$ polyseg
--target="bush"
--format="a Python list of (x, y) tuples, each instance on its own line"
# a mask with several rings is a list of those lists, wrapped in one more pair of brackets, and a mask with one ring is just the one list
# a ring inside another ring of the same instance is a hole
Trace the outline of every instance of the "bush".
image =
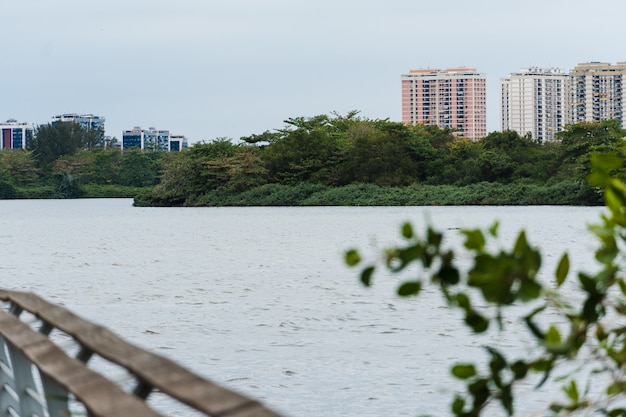
[(70, 174), (64, 174), (62, 178), (61, 182), (58, 188), (59, 193), (62, 198), (69, 199), (80, 198), (84, 196), (85, 192), (79, 182)]
[(9, 182), (2, 180), (0, 180), (0, 199), (13, 199), (18, 198), (19, 194), (15, 187), (11, 184)]

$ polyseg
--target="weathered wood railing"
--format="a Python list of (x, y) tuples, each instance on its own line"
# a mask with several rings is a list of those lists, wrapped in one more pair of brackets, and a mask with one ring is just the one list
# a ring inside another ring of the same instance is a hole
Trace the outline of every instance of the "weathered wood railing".
[[(128, 343), (107, 329), (87, 321), (59, 306), (50, 303), (31, 293), (0, 290), (0, 299), (6, 307), (0, 310), (0, 417), (69, 416), (75, 413), (97, 417), (149, 417), (162, 415), (145, 401), (152, 394), (164, 395), (196, 411), (197, 415), (228, 417), (279, 417), (279, 415), (259, 403), (209, 381), (163, 357), (146, 351)], [(88, 366), (90, 359), (97, 356), (128, 371), (130, 382), (125, 390), (120, 381), (114, 381)], [(61, 337), (71, 338), (77, 353), (71, 355), (58, 343), (52, 339)], [(81, 407), (78, 412), (73, 409), (77, 404)]]

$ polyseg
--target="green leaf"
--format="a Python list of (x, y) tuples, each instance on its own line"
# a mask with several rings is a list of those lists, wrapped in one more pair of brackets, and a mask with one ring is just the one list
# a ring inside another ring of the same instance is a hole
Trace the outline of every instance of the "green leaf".
[(557, 267), (556, 274), (556, 281), (558, 288), (565, 282), (570, 266), (569, 258), (567, 253), (564, 253)]
[(571, 399), (574, 404), (578, 404), (579, 400), (579, 393), (576, 382), (575, 380), (571, 380), (569, 385), (564, 387), (563, 386), (563, 390), (570, 399)]
[(514, 247), (513, 252), (515, 255), (520, 256), (526, 253), (526, 251), (530, 249), (527, 240), (525, 231), (521, 231), (519, 234)]
[(470, 326), (475, 333), (481, 333), (487, 330), (489, 326), (489, 321), (479, 314), (474, 310), (469, 310), (465, 318), (465, 321), (468, 326)]
[(413, 238), (414, 234), (413, 229), (411, 224), (407, 222), (402, 225), (402, 236), (407, 239), (409, 239)]
[(469, 310), (471, 310), (471, 303), (469, 297), (464, 293), (460, 293), (456, 294), (456, 300), (459, 306), (464, 309)]
[(542, 287), (537, 281), (531, 280), (524, 280), (521, 284), (518, 292), (520, 300), (524, 301), (528, 301), (537, 299), (541, 295), (541, 291)]
[(618, 187), (610, 186), (605, 189), (605, 203), (606, 207), (610, 209), (612, 213), (616, 216), (620, 216), (622, 207), (624, 207), (624, 202), (625, 198), (622, 190), (617, 188)]
[(500, 401), (502, 405), (507, 411), (507, 415), (512, 416), (514, 411), (513, 404), (513, 397), (511, 385), (507, 384), (501, 388), (500, 397)]
[(547, 372), (551, 370), (553, 366), (554, 362), (554, 359), (542, 358), (530, 363), (530, 369), (531, 369), (536, 372)]
[(417, 260), (421, 258), (424, 253), (424, 247), (419, 243), (399, 250), (396, 254), (397, 258), (401, 261), (399, 265), (393, 270), (398, 273), (412, 262)]
[(361, 259), (360, 255), (358, 251), (354, 249), (350, 249), (352, 250), (348, 250), (345, 254), (345, 261), (348, 266), (352, 267), (357, 265), (361, 260)]
[(443, 234), (434, 230), (435, 229), (429, 228), (427, 232), (427, 238), (428, 244), (437, 248), (439, 248), (443, 239)]
[(419, 281), (409, 281), (402, 284), (398, 289), (398, 295), (404, 297), (418, 295), (421, 290), (423, 284)]
[(596, 294), (590, 295), (583, 305), (582, 315), (585, 320), (591, 323), (595, 323), (603, 312), (604, 308), (602, 304), (603, 296), (597, 293)]
[(545, 334), (541, 330), (535, 323), (533, 319), (536, 315), (544, 311), (548, 306), (544, 305), (539, 307), (534, 310), (528, 315), (524, 317), (524, 321), (526, 322), (527, 326), (530, 331), (537, 339), (541, 340), (545, 340)]
[(496, 221), (488, 230), (489, 234), (494, 237), (497, 237), (497, 234), (499, 226), (499, 222)]
[(516, 379), (522, 379), (526, 376), (529, 369), (529, 365), (523, 361), (519, 360), (512, 364), (510, 368), (511, 368), (512, 373), (513, 372)]
[(369, 266), (364, 269), (361, 273), (360, 279), (363, 285), (367, 287), (371, 286), (371, 282), (373, 273), (375, 271), (375, 267), (373, 266)]
[(458, 364), (453, 366), (451, 370), (453, 376), (459, 379), (463, 380), (468, 379), (473, 377), (477, 374), (475, 366), (472, 364)]
[(467, 249), (482, 252), (484, 248), (486, 242), (482, 231), (476, 229), (474, 230), (463, 230), (462, 233), (467, 237), (464, 244)]
[(561, 337), (560, 333), (556, 327), (555, 326), (551, 326), (548, 331), (545, 335), (545, 343), (549, 345), (559, 345), (561, 342)]
[(485, 403), (489, 398), (490, 393), (491, 393), (488, 385), (488, 381), (485, 379), (480, 379), (468, 385), (468, 389), (470, 393), (474, 396), (474, 407), (475, 409)]
[(608, 396), (613, 396), (618, 395), (622, 393), (622, 388), (620, 383), (613, 383), (607, 387), (607, 391), (606, 392)]
[(496, 349), (489, 347), (486, 348), (490, 353), (492, 357), (489, 364), (491, 370), (494, 375), (500, 373), (507, 365), (506, 360), (503, 355), (499, 353)]
[(596, 281), (590, 276), (584, 273), (579, 273), (579, 280), (583, 288), (587, 293), (592, 294), (597, 294), (597, 288)]
[(460, 275), (458, 269), (454, 267), (448, 266), (442, 266), (438, 272), (436, 276), (444, 283), (450, 285), (454, 285), (460, 282)]
[(463, 410), (465, 406), (465, 401), (462, 397), (458, 396), (456, 396), (453, 402), (451, 407), (453, 412), (455, 416), (460, 416), (463, 414)]
[(626, 409), (622, 408), (617, 408), (604, 413), (609, 417), (626, 417)]

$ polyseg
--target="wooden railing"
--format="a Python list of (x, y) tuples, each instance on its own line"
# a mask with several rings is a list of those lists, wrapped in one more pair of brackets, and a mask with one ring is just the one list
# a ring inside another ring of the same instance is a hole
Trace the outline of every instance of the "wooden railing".
[[(167, 359), (132, 345), (105, 328), (84, 320), (58, 305), (52, 304), (31, 293), (0, 290), (0, 299), (5, 305), (0, 311), (0, 417), (62, 416), (83, 415), (98, 417), (142, 417), (163, 416), (147, 400), (149, 396), (165, 396), (193, 410), (196, 414), (220, 417), (281, 417), (262, 404), (207, 380)], [(89, 361), (97, 357), (104, 359), (104, 363), (116, 365), (124, 369), (128, 377), (123, 381), (116, 381), (107, 377), (99, 370), (89, 366)], [(76, 352), (72, 353), (64, 344), (71, 344)]]

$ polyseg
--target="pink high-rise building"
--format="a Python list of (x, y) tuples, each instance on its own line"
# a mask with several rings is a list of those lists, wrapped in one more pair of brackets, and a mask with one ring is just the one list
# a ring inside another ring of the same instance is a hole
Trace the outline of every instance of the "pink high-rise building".
[(402, 76), (402, 123), (407, 124), (418, 124), (435, 125), (441, 128), (450, 128), (456, 130), (455, 135), (474, 140), (478, 140), (486, 136), (487, 132), (486, 113), (486, 77), (472, 68), (451, 68), (446, 70), (430, 69), (418, 69), (410, 70), (408, 74)]

